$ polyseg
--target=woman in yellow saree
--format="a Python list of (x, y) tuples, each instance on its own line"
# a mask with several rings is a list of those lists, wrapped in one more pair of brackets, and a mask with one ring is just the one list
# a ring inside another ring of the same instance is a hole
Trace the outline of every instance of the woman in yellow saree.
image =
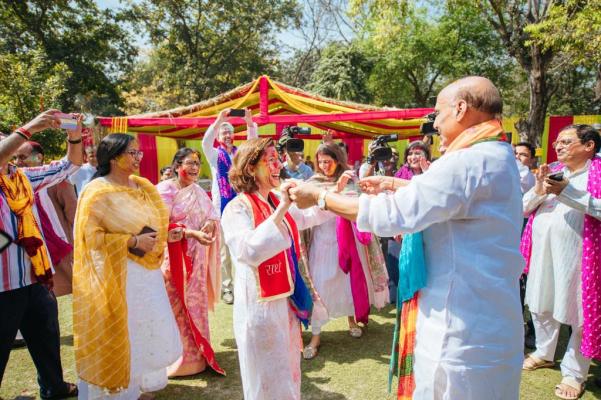
[(156, 189), (148, 180), (133, 175), (139, 168), (142, 154), (135, 139), (127, 134), (113, 134), (104, 138), (98, 146), (97, 156), (99, 165), (96, 177), (86, 187), (80, 197), (76, 216), (73, 282), (73, 323), (76, 364), (79, 381), (80, 398), (93, 399), (137, 399), (141, 393), (162, 389), (167, 383), (166, 368), (181, 355), (181, 343), (160, 270), (167, 235), (168, 213)]

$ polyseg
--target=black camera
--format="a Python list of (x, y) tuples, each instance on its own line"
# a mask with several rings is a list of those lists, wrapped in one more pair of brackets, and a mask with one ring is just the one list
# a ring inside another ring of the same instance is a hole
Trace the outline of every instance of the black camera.
[(434, 122), (436, 117), (436, 113), (434, 112), (425, 116), (426, 120), (427, 121), (420, 125), (420, 133), (424, 135), (435, 135), (439, 134), (438, 130), (434, 128)]
[(304, 152), (304, 144), (303, 140), (295, 137), (296, 135), (303, 134), (311, 134), (311, 127), (287, 126), (282, 130), (281, 137), (278, 142), (277, 146), (276, 146), (279, 153), (286, 152)]
[(387, 143), (398, 140), (398, 134), (393, 134), (391, 135), (382, 135), (377, 137), (373, 142), (367, 160), (368, 163), (383, 161), (388, 160), (392, 157), (392, 150)]

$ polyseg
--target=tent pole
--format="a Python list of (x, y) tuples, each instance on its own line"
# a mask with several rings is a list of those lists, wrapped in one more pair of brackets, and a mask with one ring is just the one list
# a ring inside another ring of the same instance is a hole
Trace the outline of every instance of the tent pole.
[(267, 76), (263, 75), (258, 79), (260, 79), (259, 86), (259, 106), (261, 122), (263, 124), (269, 123), (268, 100), (269, 85)]

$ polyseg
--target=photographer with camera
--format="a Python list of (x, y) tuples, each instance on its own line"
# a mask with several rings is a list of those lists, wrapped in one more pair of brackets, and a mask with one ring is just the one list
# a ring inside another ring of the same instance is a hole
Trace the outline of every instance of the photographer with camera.
[[(207, 130), (202, 140), (202, 148), (211, 170), (212, 178), (212, 201), (215, 208), (221, 215), (227, 203), (235, 197), (236, 193), (230, 184), (228, 174), (232, 164), (231, 160), (237, 150), (233, 143), (234, 135), (234, 126), (229, 122), (229, 118), (243, 116), (247, 126), (247, 139), (258, 138), (258, 126), (253, 122), (251, 113), (248, 108), (243, 110), (226, 108), (221, 111), (213, 124)], [(222, 282), (222, 297), (225, 303), (232, 304), (234, 300), (233, 296), (232, 265), (228, 250), (222, 237), (221, 244)], [(218, 144), (217, 149), (213, 146), (215, 139)]]
[(365, 163), (362, 164), (359, 170), (359, 178), (362, 179), (369, 176), (383, 176), (387, 175), (391, 176), (395, 174), (390, 174), (391, 167), (390, 163), (395, 163), (393, 151), (386, 143), (398, 140), (398, 135), (394, 134), (395, 135), (385, 135), (379, 136), (370, 143), (368, 156)]
[(303, 181), (309, 179), (314, 173), (312, 169), (303, 162), (303, 156), (304, 144), (302, 139), (294, 138), (294, 134), (310, 134), (311, 129), (297, 126), (286, 126), (282, 131), (282, 135), (277, 144), (278, 153), (285, 157), (284, 168), (286, 174), (286, 178), (298, 179)]

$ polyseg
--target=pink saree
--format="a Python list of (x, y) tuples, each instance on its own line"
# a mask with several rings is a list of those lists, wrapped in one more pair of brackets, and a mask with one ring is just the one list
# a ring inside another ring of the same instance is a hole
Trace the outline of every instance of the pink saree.
[[(165, 283), (170, 301), (180, 333), (183, 347), (182, 359), (176, 361), (180, 366), (190, 363), (196, 363), (204, 359), (217, 373), (225, 374), (214, 359), (210, 341), (208, 311), (213, 309), (219, 298), (221, 280), (220, 273), (219, 234), (217, 230), (217, 239), (211, 246), (204, 246), (193, 239), (186, 239), (186, 256), (192, 269), (183, 271), (170, 271), (177, 265), (182, 265), (181, 260), (170, 262), (169, 249), (165, 249), (165, 259), (161, 267), (165, 275)], [(196, 183), (179, 190), (175, 179), (158, 183), (157, 188), (169, 211), (169, 225), (184, 226), (189, 229), (199, 230), (207, 220), (219, 221), (219, 217), (206, 193)], [(199, 343), (198, 332), (203, 340)]]

